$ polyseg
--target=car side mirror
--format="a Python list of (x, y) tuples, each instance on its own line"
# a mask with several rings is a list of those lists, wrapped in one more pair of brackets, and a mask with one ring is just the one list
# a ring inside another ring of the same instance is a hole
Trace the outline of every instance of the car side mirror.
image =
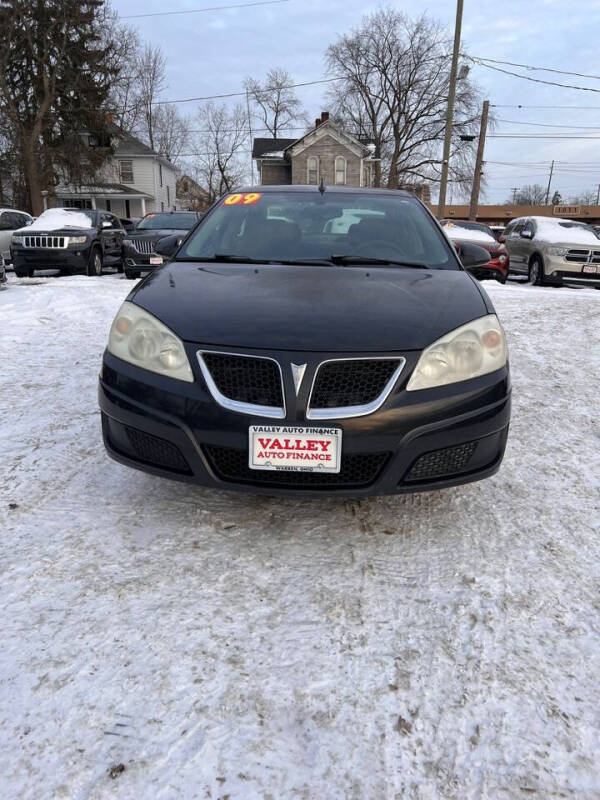
[(470, 243), (462, 243), (458, 249), (458, 254), (462, 264), (467, 269), (473, 269), (486, 265), (490, 260), (490, 253), (485, 249), (477, 245)]
[(170, 258), (175, 254), (181, 242), (181, 238), (177, 235), (170, 235), (159, 239), (154, 248), (155, 252), (160, 255)]
[(102, 229), (111, 228), (112, 226), (111, 222), (107, 220), (103, 220), (101, 225)]
[(532, 231), (528, 230), (522, 230), (520, 234), (521, 238), (529, 239), (530, 241), (533, 237)]

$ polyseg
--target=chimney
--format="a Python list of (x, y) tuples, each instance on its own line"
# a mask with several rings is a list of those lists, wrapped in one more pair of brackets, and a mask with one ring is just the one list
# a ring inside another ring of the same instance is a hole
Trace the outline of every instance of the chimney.
[(321, 123), (321, 119), (320, 118), (316, 118), (315, 123), (315, 129), (318, 128)]
[(321, 123), (327, 122), (329, 119), (330, 114), (329, 113), (328, 111), (322, 111), (321, 116)]

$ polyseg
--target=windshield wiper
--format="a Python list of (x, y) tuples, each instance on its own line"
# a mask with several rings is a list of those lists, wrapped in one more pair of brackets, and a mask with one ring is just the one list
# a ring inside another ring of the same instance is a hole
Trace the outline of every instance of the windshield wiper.
[(357, 255), (344, 255), (332, 254), (330, 258), (331, 262), (337, 265), (387, 265), (402, 266), (420, 269), (430, 269), (430, 267), (422, 263), (409, 261), (398, 260), (383, 258), (379, 258)]
[(194, 257), (185, 256), (178, 260), (198, 262), (220, 263), (237, 263), (285, 265), (333, 265), (332, 261), (328, 259), (280, 259), (276, 258), (270, 259), (265, 258), (261, 259), (231, 254), (224, 254), (216, 253), (214, 256)]

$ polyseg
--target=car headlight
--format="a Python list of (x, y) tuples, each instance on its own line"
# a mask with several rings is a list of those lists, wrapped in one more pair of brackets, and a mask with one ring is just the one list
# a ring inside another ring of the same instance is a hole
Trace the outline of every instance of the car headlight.
[(23, 242), (23, 236), (17, 235), (12, 235), (11, 239), (11, 243), (14, 244), (22, 244)]
[(546, 250), (547, 254), (551, 256), (564, 256), (568, 253), (568, 248), (564, 247), (553, 246), (549, 246)]
[(133, 242), (131, 239), (125, 238), (122, 240), (122, 244), (126, 246), (133, 246)]
[(145, 310), (125, 300), (116, 316), (111, 327), (107, 349), (113, 355), (139, 367), (170, 377), (193, 383), (194, 377), (182, 341), (165, 325)]
[(419, 390), (448, 384), (473, 378), (498, 370), (506, 364), (507, 350), (504, 333), (496, 315), (490, 314), (459, 327), (439, 339), (423, 351), (407, 386), (407, 391)]
[(506, 261), (506, 255), (502, 254), (498, 256), (498, 261), (502, 266)]
[(73, 245), (78, 244), (83, 244), (87, 241), (87, 237), (84, 235), (82, 236), (69, 236), (68, 239), (68, 243)]

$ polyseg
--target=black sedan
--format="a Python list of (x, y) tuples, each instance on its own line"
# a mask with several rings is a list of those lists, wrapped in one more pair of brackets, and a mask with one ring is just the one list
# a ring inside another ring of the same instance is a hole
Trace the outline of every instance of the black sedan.
[(122, 243), (125, 233), (118, 218), (106, 211), (56, 208), (45, 210), (32, 224), (13, 232), (10, 249), (16, 277), (31, 277), (36, 269), (42, 270), (51, 269), (70, 274), (83, 273), (92, 276), (100, 276), (104, 266), (121, 267)]
[(143, 217), (127, 235), (123, 243), (123, 263), (126, 276), (131, 279), (139, 278), (142, 273), (150, 272), (163, 263), (164, 258), (156, 252), (156, 246), (159, 240), (167, 236), (176, 236), (180, 244), (192, 228), (196, 225), (203, 215), (198, 212), (177, 211), (179, 212), (170, 212), (150, 213)]
[(155, 474), (214, 487), (287, 494), (369, 495), (441, 488), (487, 477), (498, 471), (504, 452), (510, 419), (510, 377), (505, 337), (491, 302), (481, 285), (462, 268), (487, 261), (488, 252), (467, 243), (462, 250), (463, 265), (436, 221), (416, 197), (399, 191), (290, 186), (249, 188), (223, 197), (181, 246), (166, 239), (158, 249), (173, 258), (133, 289), (113, 322), (101, 370), (99, 393), (104, 441), (108, 453), (119, 462)]

